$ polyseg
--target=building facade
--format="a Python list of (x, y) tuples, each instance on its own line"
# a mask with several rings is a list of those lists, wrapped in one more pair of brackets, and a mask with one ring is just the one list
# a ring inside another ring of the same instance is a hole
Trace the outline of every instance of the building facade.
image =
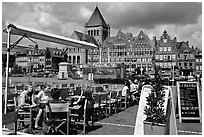
[(198, 48), (196, 47), (194, 51), (195, 61), (195, 74), (200, 77), (202, 74), (202, 51)]
[(167, 77), (171, 75), (172, 73), (172, 71), (176, 65), (177, 59), (177, 49), (176, 45), (177, 41), (176, 37), (173, 39), (171, 39), (166, 30), (165, 30), (162, 35), (161, 34), (160, 40), (156, 40), (155, 36), (154, 38), (156, 42), (155, 51), (155, 64), (161, 68), (163, 72)]
[(98, 49), (90, 50), (88, 52), (88, 62), (91, 63), (92, 57), (92, 51), (93, 53), (93, 64), (98, 65), (96, 64), (101, 64), (101, 60), (102, 60), (101, 56), (102, 52), (101, 46), (103, 45), (104, 40), (108, 37), (110, 37), (110, 28), (109, 24), (106, 23), (97, 5), (89, 20), (85, 24), (84, 28), (85, 34), (87, 34), (93, 36), (96, 40), (99, 46), (98, 46), (99, 48)]

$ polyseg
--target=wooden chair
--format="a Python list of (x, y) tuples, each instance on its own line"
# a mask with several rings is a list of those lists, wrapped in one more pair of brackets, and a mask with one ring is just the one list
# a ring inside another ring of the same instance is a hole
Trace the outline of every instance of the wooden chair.
[(18, 119), (17, 121), (19, 122), (18, 126), (18, 130), (22, 129), (23, 127), (24, 129), (25, 123), (26, 122), (28, 122), (29, 123), (30, 133), (33, 134), (35, 133), (33, 129), (34, 117), (33, 109), (34, 111), (35, 107), (33, 106), (26, 106), (19, 108), (18, 113)]
[(106, 118), (107, 116), (107, 110), (108, 104), (107, 100), (108, 98), (108, 94), (103, 93), (101, 94), (94, 94), (94, 113), (96, 117), (97, 115), (99, 121), (104, 114)]
[[(18, 94), (16, 93), (12, 93), (14, 94), (8, 94), (7, 97), (7, 108), (11, 109), (10, 110), (14, 109), (15, 110), (17, 106), (17, 99), (18, 101), (17, 97), (18, 99)], [(3, 96), (3, 98), (4, 98), (4, 97)]]
[(122, 108), (122, 110), (126, 109), (129, 104), (128, 95), (127, 93), (126, 96), (122, 96), (122, 92), (120, 89), (120, 92), (119, 90), (117, 94), (118, 104), (121, 110)]
[(5, 135), (12, 134), (16, 135), (17, 133), (17, 123), (18, 113), (18, 109), (13, 112), (10, 112), (6, 114), (2, 114), (2, 126), (5, 125), (9, 124), (14, 123), (14, 126), (13, 131), (8, 129), (2, 129), (2, 134)]
[(71, 94), (69, 88), (64, 88), (60, 89), (60, 96), (62, 100), (66, 101), (67, 100), (67, 96), (68, 98)]
[[(64, 102), (60, 103), (60, 102), (58, 103), (50, 103), (47, 105), (46, 106), (45, 111), (45, 115), (48, 127), (47, 134), (56, 134), (53, 132), (58, 132), (64, 135), (68, 135), (69, 133), (69, 113), (70, 115), (69, 106), (69, 102), (63, 103)], [(67, 127), (66, 128), (66, 134), (61, 128), (65, 123)], [(65, 114), (66, 116), (62, 115)]]
[(118, 89), (117, 88), (117, 84), (113, 84), (115, 85), (112, 85), (112, 90)]
[(17, 85), (16, 84), (15, 89), (17, 93), (21, 93), (23, 90), (23, 85)]
[(76, 89), (74, 91), (74, 95), (81, 95), (81, 91), (82, 91), (81, 87), (76, 87)]
[(117, 113), (117, 91), (110, 91), (109, 96), (108, 102), (109, 106), (109, 114), (110, 116), (112, 111), (114, 108), (114, 113)]
[(95, 87), (95, 92), (103, 92), (104, 91), (102, 86), (97, 86), (99, 87)]
[[(79, 107), (82, 107), (78, 105), (71, 107), (70, 108), (71, 114), (70, 112), (70, 117), (73, 118), (74, 122), (74, 124), (79, 124), (83, 125), (83, 129), (82, 134), (86, 134), (86, 123), (88, 123), (87, 115), (87, 111), (90, 111), (87, 109), (90, 109), (88, 105), (88, 101), (89, 100), (85, 99), (83, 111), (83, 113), (82, 111), (83, 115), (79, 115), (81, 114), (77, 113), (83, 110)], [(93, 118), (93, 114), (91, 117), (92, 125), (93, 127), (94, 122)]]

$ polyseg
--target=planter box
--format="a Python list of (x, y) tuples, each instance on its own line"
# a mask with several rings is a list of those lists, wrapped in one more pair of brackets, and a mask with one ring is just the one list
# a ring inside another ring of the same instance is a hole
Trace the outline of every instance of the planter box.
[(143, 121), (145, 122), (143, 122), (144, 128), (144, 135), (167, 135), (168, 134), (166, 126), (166, 124), (161, 124), (153, 125), (152, 122)]

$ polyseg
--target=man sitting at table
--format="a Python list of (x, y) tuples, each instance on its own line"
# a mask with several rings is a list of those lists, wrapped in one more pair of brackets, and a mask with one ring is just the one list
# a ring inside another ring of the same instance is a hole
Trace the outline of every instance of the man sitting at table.
[(45, 102), (46, 104), (48, 100), (50, 100), (49, 94), (50, 90), (50, 87), (47, 85), (41, 85), (40, 87), (41, 89), (39, 93), (37, 95), (35, 99), (35, 102), (38, 106), (38, 112), (35, 123), (35, 129), (42, 129), (42, 122), (43, 118), (42, 120), (43, 116), (42, 118), (43, 111), (45, 108)]

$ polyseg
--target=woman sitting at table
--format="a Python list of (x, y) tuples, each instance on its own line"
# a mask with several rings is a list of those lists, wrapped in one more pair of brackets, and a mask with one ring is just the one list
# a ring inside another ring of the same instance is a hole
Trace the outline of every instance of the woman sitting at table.
[[(33, 90), (32, 86), (28, 84), (24, 84), (24, 89), (22, 93), (20, 95), (18, 101), (18, 105), (20, 109), (20, 110), (25, 111), (29, 111), (29, 107), (35, 106), (34, 100), (33, 97), (34, 97)], [(20, 115), (19, 117), (22, 121), (24, 118), (24, 115)], [(22, 122), (21, 121), (23, 128), (25, 125), (25, 124), (23, 120)]]
[[(49, 94), (50, 90), (50, 88), (47, 84), (47, 86), (42, 85), (41, 88), (40, 92), (38, 93), (35, 99), (35, 102), (38, 106), (38, 110), (39, 108), (35, 123), (35, 129), (42, 129), (42, 127), (38, 125), (39, 121), (41, 126), (42, 122), (42, 116), (41, 118), (44, 109), (45, 109), (45, 103), (50, 100)], [(41, 121), (39, 120), (41, 119)]]
[(80, 116), (78, 117), (83, 117), (84, 111), (85, 100), (87, 99), (87, 103), (86, 114), (86, 120), (87, 118), (86, 123), (89, 127), (88, 120), (89, 119), (90, 119), (93, 114), (94, 98), (93, 100), (92, 92), (90, 88), (85, 89), (84, 91), (82, 90), (81, 94), (78, 100), (72, 104), (76, 106), (77, 104), (79, 107), (79, 108), (76, 113)]

